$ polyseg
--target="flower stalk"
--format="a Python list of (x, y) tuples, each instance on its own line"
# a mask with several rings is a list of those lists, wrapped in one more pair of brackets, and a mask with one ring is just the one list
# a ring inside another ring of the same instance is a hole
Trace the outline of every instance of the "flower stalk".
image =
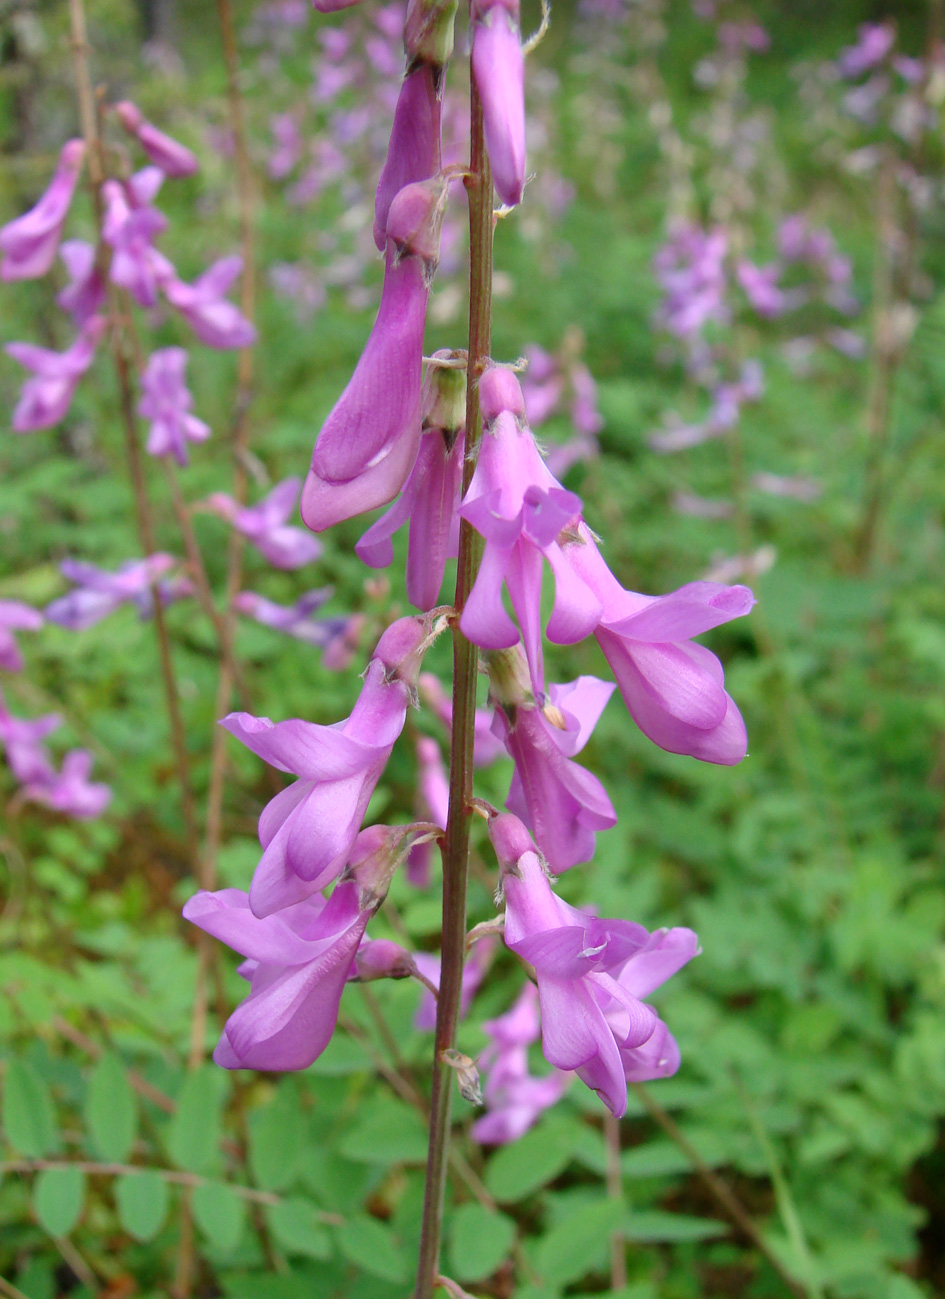
[[(475, 578), (481, 551), (481, 541), (469, 522), (461, 521), (453, 625), (454, 662), (449, 807), (443, 857), (442, 961), (433, 1054), (429, 1147), (415, 1299), (431, 1299), (438, 1285), (441, 1229), (449, 1152), (453, 1072), (441, 1054), (454, 1048), (459, 1013), (466, 932), (466, 902), (470, 831), (478, 649), (460, 632), (459, 619)], [(483, 112), (475, 78), (471, 76), (470, 165), (465, 181), (469, 206), (470, 240), (469, 316), (466, 413), (467, 449), (462, 486), (465, 493), (475, 471), (481, 430), (478, 381), (488, 359), (491, 342), (492, 262), (494, 224), (492, 175), (485, 145)]]

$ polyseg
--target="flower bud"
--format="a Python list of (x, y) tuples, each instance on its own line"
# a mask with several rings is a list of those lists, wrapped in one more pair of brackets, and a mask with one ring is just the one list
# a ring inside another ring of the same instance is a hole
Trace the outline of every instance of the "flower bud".
[(392, 940), (367, 940), (360, 945), (355, 961), (356, 979), (361, 982), (367, 982), (382, 978), (401, 979), (414, 976), (417, 972), (417, 967), (411, 954)]
[(459, 0), (409, 0), (404, 30), (404, 42), (409, 69), (423, 62), (433, 67), (437, 82), (453, 51), (455, 18)]

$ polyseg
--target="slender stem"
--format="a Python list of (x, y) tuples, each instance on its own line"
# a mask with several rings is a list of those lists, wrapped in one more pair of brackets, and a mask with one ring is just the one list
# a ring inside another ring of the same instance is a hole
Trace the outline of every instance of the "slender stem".
[[(443, 1207), (449, 1152), (452, 1071), (441, 1062), (441, 1053), (454, 1045), (459, 1014), (466, 927), (466, 895), (468, 866), (478, 650), (459, 631), (458, 620), (475, 579), (480, 550), (476, 535), (464, 520), (461, 524), (454, 608), (457, 616), (453, 625), (454, 663), (449, 808), (443, 854), (443, 910), (440, 987), (435, 1034), (429, 1146), (418, 1271), (415, 1299), (430, 1299), (437, 1287)], [(465, 181), (468, 195), (470, 228), (470, 275), (466, 431), (466, 456), (463, 486), (466, 491), (474, 472), (481, 429), (478, 381), (490, 352), (493, 226), (493, 197), (491, 171), (484, 144), (483, 115), (475, 80), (471, 75), (471, 144), (469, 173)]]
[[(605, 1114), (604, 1127), (607, 1163), (606, 1170), (606, 1180), (608, 1195), (611, 1199), (622, 1200), (623, 1196), (621, 1153), (620, 1122), (609, 1111)], [(627, 1285), (626, 1244), (624, 1235), (618, 1230), (611, 1237), (611, 1285), (613, 1290), (618, 1290)]]

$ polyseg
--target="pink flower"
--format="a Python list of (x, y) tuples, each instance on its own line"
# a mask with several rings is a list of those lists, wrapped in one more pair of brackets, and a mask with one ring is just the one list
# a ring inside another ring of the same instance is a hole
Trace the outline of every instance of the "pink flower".
[(316, 612), (333, 593), (331, 586), (308, 591), (291, 606), (280, 605), (255, 592), (249, 591), (241, 592), (234, 601), (234, 608), (264, 626), (269, 627), (312, 645), (326, 648), (347, 632), (353, 621), (352, 617), (339, 617), (315, 618)]
[[(474, 997), (482, 983), (494, 956), (497, 942), (494, 938), (487, 936), (476, 942), (463, 966), (461, 986), (460, 1018), (465, 1018)], [(436, 1000), (429, 991), (422, 999), (414, 1020), (414, 1026), (423, 1031), (434, 1032), (436, 1020)], [(439, 988), (441, 965), (440, 957), (430, 953), (417, 952), (414, 957), (418, 970), (435, 988)]]
[(20, 601), (0, 599), (0, 667), (8, 671), (20, 671), (23, 666), (22, 656), (13, 633), (22, 630), (35, 631), (43, 626), (44, 619), (39, 611)]
[(248, 347), (256, 341), (256, 330), (238, 308), (224, 297), (242, 270), (242, 260), (238, 255), (221, 259), (211, 265), (193, 284), (188, 284), (173, 276), (161, 284), (168, 303), (183, 316), (198, 338), (208, 346), (223, 350)]
[[(418, 766), (417, 795), (415, 805), (418, 816), (446, 830), (449, 801), (449, 777), (438, 743), (430, 737), (420, 736), (415, 743)], [(413, 847), (407, 862), (407, 878), (415, 887), (424, 888), (429, 885), (431, 864), (435, 846), (431, 840), (427, 840)]]
[(48, 735), (60, 727), (62, 719), (58, 714), (50, 714), (31, 720), (16, 717), (9, 712), (0, 694), (0, 743), (4, 748), (7, 760), (13, 774), (20, 784), (42, 781), (52, 769), (48, 753), (42, 742)]
[(57, 301), (61, 308), (71, 315), (76, 325), (80, 327), (99, 312), (106, 300), (107, 291), (104, 277), (96, 264), (96, 249), (92, 244), (81, 240), (69, 240), (60, 245), (59, 253), (71, 281), (57, 296)]
[(594, 633), (611, 668), (630, 714), (644, 734), (663, 749), (724, 765), (735, 765), (747, 754), (747, 737), (741, 715), (724, 688), (723, 667), (715, 655), (689, 638), (749, 612), (755, 600), (747, 586), (728, 587), (715, 582), (692, 582), (663, 597), (645, 596), (622, 588), (607, 566), (583, 522), (565, 548), (567, 562), (600, 599), (604, 612)]
[(153, 606), (153, 587), (157, 587), (162, 603), (179, 595), (189, 593), (189, 587), (172, 587), (158, 580), (177, 563), (172, 555), (160, 551), (144, 559), (127, 561), (113, 573), (89, 563), (67, 560), (59, 566), (63, 576), (75, 584), (75, 589), (50, 604), (44, 612), (48, 620), (73, 631), (81, 631), (93, 626), (125, 603), (134, 604), (142, 617), (149, 616)]
[(221, 723), (245, 745), (275, 768), (297, 774), (300, 779), (272, 799), (259, 818), (259, 836), (264, 852), (252, 882), (249, 897), (254, 916), (266, 917), (311, 895), (335, 879), (347, 859), (373, 791), (403, 726), (419, 666), (414, 659), (425, 630), (421, 619), (405, 618), (393, 624), (382, 636), (367, 669), (361, 694), (349, 718), (330, 727), (292, 719), (279, 723), (242, 713), (231, 714)]
[(159, 281), (174, 272), (168, 260), (152, 246), (154, 238), (167, 228), (167, 218), (149, 203), (155, 190), (146, 177), (146, 190), (136, 191), (130, 182), (126, 185), (114, 179), (106, 180), (102, 187), (105, 210), (102, 225), (102, 238), (112, 249), (109, 275), (112, 281), (127, 290), (142, 307), (155, 306)]
[(312, 1063), (328, 1045), (336, 1024), (344, 985), (356, 972), (355, 962), (368, 922), (382, 902), (397, 860), (393, 846), (403, 837), (403, 831), (392, 832), (383, 827), (372, 827), (357, 838), (347, 870), (328, 900), (316, 894), (260, 919), (252, 912), (247, 894), (234, 888), (196, 894), (183, 908), (184, 917), (246, 957), (239, 971), (251, 984), (251, 993), (228, 1019), (214, 1054), (214, 1062), (226, 1068), (248, 1068), (271, 1071), (303, 1069)]
[(70, 751), (64, 756), (61, 769), (57, 772), (50, 766), (45, 771), (36, 773), (24, 784), (23, 793), (28, 800), (44, 805), (65, 815), (80, 819), (90, 819), (99, 816), (111, 800), (112, 792), (108, 784), (89, 782), (93, 758), (89, 750), (77, 749)]
[(187, 465), (187, 442), (204, 442), (212, 432), (207, 424), (190, 413), (193, 401), (184, 379), (189, 354), (182, 348), (170, 347), (155, 351), (149, 358), (141, 380), (143, 396), (137, 408), (138, 414), (152, 422), (146, 449), (152, 455), (173, 455), (180, 465)]
[(784, 312), (786, 305), (784, 292), (778, 284), (782, 269), (775, 263), (762, 268), (745, 259), (736, 264), (736, 277), (752, 308), (761, 316), (765, 318), (776, 317)]
[[(469, 640), (487, 649), (507, 648), (517, 643), (521, 631), (536, 696), (543, 692), (543, 679), (540, 602), (543, 559), (548, 561), (555, 576), (556, 596), (546, 635), (555, 643), (572, 643), (589, 634), (599, 622), (601, 607), (598, 598), (564, 561), (557, 537), (580, 515), (581, 503), (577, 495), (563, 489), (544, 464), (524, 417), (524, 405), (518, 381), (508, 367), (494, 366), (483, 374), (480, 385), (483, 436), (476, 470), (458, 513), (486, 539), (477, 578), (461, 616), (460, 627)], [(506, 585), (519, 628), (504, 609), (501, 588)]]
[(407, 185), (434, 177), (440, 172), (440, 99), (437, 93), (434, 71), (428, 64), (422, 64), (407, 75), (402, 84), (395, 111), (388, 150), (380, 176), (375, 200), (374, 237), (378, 248), (383, 252), (386, 248), (387, 222), (391, 204), (399, 192)]
[(508, 814), (493, 818), (489, 832), (500, 864), (506, 905), (505, 945), (534, 968), (538, 985), (544, 1056), (556, 1068), (576, 1072), (618, 1118), (626, 1112), (627, 1081), (643, 1081), (675, 1074), (681, 1061), (676, 1041), (653, 1009), (642, 1000), (696, 954), (699, 942), (692, 930), (680, 928), (649, 933), (643, 926), (626, 921), (597, 919), (573, 908), (555, 894), (523, 826)]
[(420, 406), (423, 339), (429, 292), (438, 257), (439, 240), (446, 190), (445, 183), (439, 181), (410, 184), (395, 197), (388, 215), (384, 282), (378, 316), (352, 378), (324, 424), (315, 443), (310, 470), (303, 489), (301, 511), (304, 522), (315, 532), (390, 501), (401, 490), (417, 456), (421, 429)]
[(293, 514), (298, 498), (301, 484), (299, 478), (292, 477), (278, 484), (254, 507), (242, 507), (227, 493), (214, 493), (208, 498), (207, 505), (213, 512), (226, 519), (253, 544), (270, 563), (281, 569), (295, 569), (315, 560), (322, 552), (322, 545), (301, 528), (287, 525), (286, 520)]
[[(612, 684), (587, 675), (565, 685), (551, 684), (548, 703), (542, 708), (527, 700), (523, 689), (510, 685), (509, 676), (518, 675), (520, 688), (525, 675), (523, 662), (497, 673), (495, 659), (490, 660), (497, 706), (493, 728), (515, 762), (515, 771), (506, 805), (529, 827), (553, 870), (559, 873), (594, 856), (596, 832), (613, 827), (618, 817), (600, 780), (572, 759), (586, 744), (614, 688)], [(520, 650), (511, 650), (508, 657), (520, 658)]]
[(97, 345), (105, 331), (106, 323), (104, 317), (94, 316), (84, 324), (72, 345), (63, 354), (27, 343), (16, 342), (5, 345), (5, 351), (35, 376), (25, 382), (11, 420), (12, 429), (17, 432), (29, 432), (53, 426), (63, 419), (68, 411), (80, 378), (91, 367)]
[[(466, 383), (464, 371), (430, 365), (422, 394), (422, 434), (419, 453), (399, 499), (362, 537), (354, 548), (361, 559), (372, 567), (387, 567), (393, 560), (392, 536), (408, 519), (410, 528), (407, 563), (407, 595), (413, 605), (424, 611), (432, 608), (438, 600), (448, 556), (455, 556), (458, 546), (458, 508), (463, 466)], [(434, 356), (448, 358), (449, 351)]]
[(538, 991), (533, 984), (528, 983), (511, 1009), (504, 1014), (484, 1024), (483, 1028), (491, 1041), (479, 1057), (479, 1067), (488, 1073), (483, 1090), (486, 1113), (472, 1125), (470, 1136), (483, 1144), (505, 1144), (516, 1140), (530, 1129), (544, 1111), (558, 1102), (570, 1083), (570, 1076), (560, 1070), (541, 1078), (531, 1075), (528, 1068), (528, 1047), (539, 1039)]
[(0, 250), (4, 254), (0, 270), (0, 278), (6, 280), (39, 278), (49, 270), (54, 260), (84, 158), (85, 146), (82, 140), (72, 139), (63, 146), (56, 171), (46, 192), (31, 210), (0, 229)]
[(496, 190), (503, 203), (512, 207), (521, 202), (525, 180), (526, 156), (524, 95), (524, 62), (520, 39), (519, 0), (474, 0), (471, 11), (472, 31), (472, 69), (483, 107), (485, 140)]
[[(474, 766), (479, 768), (491, 765), (505, 754), (504, 745), (492, 732), (493, 709), (476, 708), (474, 722)], [(448, 730), (452, 730), (452, 701), (438, 678), (433, 673), (423, 672), (419, 678), (419, 691), (422, 702), (433, 710)]]
[(115, 111), (124, 128), (135, 137), (152, 162), (169, 177), (180, 178), (191, 175), (199, 169), (198, 160), (192, 151), (155, 127), (145, 119), (138, 108), (127, 100), (115, 104)]

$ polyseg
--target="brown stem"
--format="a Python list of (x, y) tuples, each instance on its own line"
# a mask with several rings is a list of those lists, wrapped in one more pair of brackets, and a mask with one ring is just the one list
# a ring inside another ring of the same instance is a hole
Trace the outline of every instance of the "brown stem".
[[(465, 521), (461, 523), (455, 599), (453, 700), (449, 808), (443, 852), (443, 910), (440, 990), (438, 999), (433, 1062), (430, 1131), (418, 1271), (415, 1299), (430, 1299), (437, 1287), (443, 1208), (449, 1152), (452, 1072), (442, 1061), (442, 1053), (454, 1046), (459, 1013), (466, 927), (466, 894), (468, 869), (478, 651), (460, 632), (458, 621), (475, 578), (480, 552), (477, 536)], [(474, 473), (481, 429), (478, 382), (490, 352), (493, 227), (493, 193), (491, 171), (484, 144), (483, 115), (475, 80), (471, 75), (471, 133), (470, 166), (465, 182), (469, 204), (470, 236), (470, 275), (466, 429), (467, 447), (462, 489), (466, 490)]]
[(724, 1181), (715, 1174), (672, 1118), (642, 1084), (635, 1083), (630, 1086), (654, 1120), (689, 1159), (691, 1165), (710, 1193), (735, 1226), (760, 1252), (783, 1280), (793, 1294), (805, 1299), (807, 1292), (787, 1270), (777, 1255), (769, 1246), (740, 1202)]

